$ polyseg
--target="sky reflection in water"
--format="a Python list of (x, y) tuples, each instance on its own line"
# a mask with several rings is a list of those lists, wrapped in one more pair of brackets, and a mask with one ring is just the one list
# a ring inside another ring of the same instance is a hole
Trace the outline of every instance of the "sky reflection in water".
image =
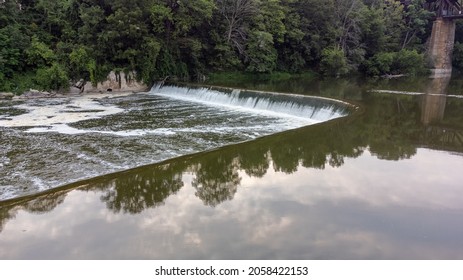
[(173, 159), (163, 163), (91, 180), (35, 197), (0, 203), (0, 258), (53, 259), (361, 259), (463, 259), (463, 226), (461, 219), (463, 212), (463, 175), (460, 171), (463, 164), (461, 100), (446, 99), (443, 106), (434, 106), (434, 110), (446, 110), (434, 113), (428, 103), (436, 100), (418, 96), (393, 96), (382, 94), (362, 94), (362, 101), (366, 106), (366, 112), (352, 117), (271, 136), (205, 153)]
[[(367, 152), (358, 158), (346, 160), (340, 168), (328, 166), (323, 171), (299, 166), (298, 171), (291, 174), (276, 172), (270, 168), (264, 177), (257, 179), (239, 171), (240, 183), (231, 200), (226, 200), (214, 207), (207, 206), (211, 201), (202, 201), (192, 184), (195, 175), (184, 173), (183, 186), (176, 194), (165, 197), (164, 202), (153, 208), (144, 208), (136, 215), (109, 208), (101, 200), (105, 195), (100, 191), (71, 191), (60, 205), (44, 216), (19, 210), (14, 219), (7, 222), (0, 236), (1, 258), (53, 259), (57, 258), (136, 259), (292, 259), (380, 259), (411, 258), (415, 259), (462, 258), (463, 234), (463, 225), (459, 222), (463, 208), (463, 190), (457, 182), (463, 179), (456, 166), (463, 166), (463, 157), (420, 148), (412, 159), (396, 162), (379, 160)], [(385, 180), (385, 173), (395, 169), (393, 178)], [(432, 174), (423, 178), (412, 174)], [(448, 173), (456, 174), (449, 179)]]

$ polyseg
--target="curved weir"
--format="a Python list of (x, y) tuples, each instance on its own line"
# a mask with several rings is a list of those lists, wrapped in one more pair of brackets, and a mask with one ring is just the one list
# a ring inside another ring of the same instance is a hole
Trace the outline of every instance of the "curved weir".
[(266, 92), (251, 91), (245, 90), (221, 88), (210, 88), (200, 87), (196, 88), (173, 86), (174, 85), (163, 86), (160, 84), (153, 87), (150, 93), (161, 96), (187, 101), (200, 103), (213, 106), (220, 106), (242, 110), (251, 110), (255, 113), (259, 113), (280, 115), (299, 117), (309, 119), (313, 122), (321, 122), (341, 117), (346, 116), (352, 107), (350, 104), (327, 98)]
[(0, 102), (0, 201), (37, 193), (78, 181), (154, 163), (181, 156), (250, 140), (280, 132), (346, 116), (354, 107), (346, 103), (334, 100), (315, 97), (259, 92), (171, 86), (155, 87), (148, 93), (126, 94), (102, 94), (55, 99), (42, 99)]

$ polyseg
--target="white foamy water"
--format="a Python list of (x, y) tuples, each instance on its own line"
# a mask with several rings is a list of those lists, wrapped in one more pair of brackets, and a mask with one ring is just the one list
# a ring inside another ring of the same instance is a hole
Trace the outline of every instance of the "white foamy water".
[(267, 92), (256, 92), (237, 90), (236, 89), (228, 92), (205, 88), (193, 88), (173, 86), (160, 86), (158, 85), (153, 87), (150, 93), (160, 96), (204, 104), (211, 106), (218, 106), (236, 110), (271, 116), (286, 118), (301, 118), (308, 124), (312, 124), (347, 115), (345, 106), (350, 106), (346, 103), (325, 98), (296, 95), (279, 94)]
[(49, 126), (98, 118), (123, 112), (124, 110), (115, 106), (104, 106), (96, 101), (110, 96), (106, 95), (88, 95), (86, 96), (81, 96), (59, 100), (60, 99), (46, 100), (32, 100), (20, 105), (15, 106), (16, 109), (26, 110), (27, 113), (4, 119), (0, 119), (0, 127), (24, 127)]
[(417, 92), (402, 91), (388, 90), (370, 90), (370, 92), (375, 93), (384, 93), (391, 94), (408, 95), (424, 95), (427, 93)]
[[(197, 96), (190, 96), (195, 90), (171, 87), (164, 90), (164, 94), (147, 93), (143, 94), (106, 95), (85, 96), (68, 98), (27, 100), (12, 103), (0, 102), (1, 111), (0, 122), (0, 200), (38, 192), (84, 179), (157, 162), (178, 156), (211, 149), (226, 145), (250, 140), (263, 136), (346, 115), (345, 105), (328, 100), (296, 98), (278, 95), (266, 95), (262, 100), (253, 93), (243, 102), (241, 93), (233, 92), (231, 98), (226, 92), (222, 97), (218, 91), (211, 93), (206, 90), (206, 95), (217, 95), (215, 102), (206, 102)], [(176, 92), (188, 96), (188, 100), (169, 96)], [(299, 99), (303, 105), (297, 105)], [(227, 100), (234, 97), (235, 101)]]
[(176, 132), (164, 129), (144, 130), (138, 129), (134, 130), (118, 131), (106, 131), (98, 130), (80, 129), (72, 127), (66, 124), (55, 124), (55, 125), (44, 127), (37, 127), (31, 128), (26, 130), (26, 132), (33, 133), (39, 133), (54, 132), (64, 134), (72, 135), (92, 133), (96, 133), (110, 135), (125, 137), (130, 137), (150, 135), (174, 135)]

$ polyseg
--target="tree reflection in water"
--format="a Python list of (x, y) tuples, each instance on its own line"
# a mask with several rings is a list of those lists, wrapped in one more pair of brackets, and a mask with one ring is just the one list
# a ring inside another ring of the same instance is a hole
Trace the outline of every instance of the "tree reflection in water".
[(36, 213), (51, 211), (64, 201), (67, 192), (76, 187), (80, 190), (101, 193), (101, 201), (115, 213), (137, 214), (148, 208), (153, 208), (163, 205), (168, 197), (176, 193), (186, 185), (184, 175), (193, 175), (191, 185), (195, 190), (195, 195), (207, 206), (215, 207), (221, 203), (233, 199), (242, 181), (240, 171), (251, 177), (261, 178), (272, 168), (275, 172), (294, 173), (301, 167), (307, 168), (324, 169), (328, 163), (331, 167), (341, 167), (347, 158), (358, 158), (366, 150), (380, 159), (397, 161), (413, 157), (421, 146), (463, 153), (463, 118), (460, 112), (463, 100), (447, 98), (446, 106), (434, 106), (443, 109), (447, 112), (438, 112), (439, 118), (433, 118), (432, 122), (423, 122), (422, 109), (426, 101), (426, 96), (409, 96), (366, 93), (361, 96), (365, 111), (350, 117), (274, 135), (208, 152), (177, 158), (158, 164), (139, 168), (91, 180), (68, 187), (66, 189), (26, 198), (0, 202), (0, 232), (8, 219), (13, 219), (19, 210)]

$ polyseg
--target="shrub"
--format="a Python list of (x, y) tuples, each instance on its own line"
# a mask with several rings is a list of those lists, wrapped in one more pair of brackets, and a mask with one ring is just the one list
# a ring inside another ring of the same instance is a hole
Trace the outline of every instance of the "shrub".
[(393, 65), (393, 69), (398, 73), (407, 74), (413, 76), (422, 73), (426, 71), (424, 56), (423, 54), (419, 54), (416, 50), (409, 50), (403, 49), (396, 53)]
[(366, 74), (372, 76), (377, 76), (387, 74), (404, 74), (414, 76), (418, 74), (425, 73), (426, 71), (424, 56), (423, 54), (419, 54), (416, 50), (407, 50), (403, 49), (398, 52), (381, 52), (376, 54), (372, 57), (363, 63), (363, 69)]
[(371, 76), (376, 76), (388, 73), (390, 73), (392, 64), (393, 64), (395, 56), (395, 54), (390, 52), (381, 52), (377, 54), (376, 54), (371, 58), (364, 63), (366, 75), (367, 74)]
[(339, 48), (327, 48), (323, 49), (322, 54), (320, 65), (320, 70), (324, 75), (337, 77), (342, 76), (348, 73), (348, 64), (347, 59), (343, 51)]
[(69, 88), (69, 80), (68, 75), (64, 69), (59, 64), (55, 63), (50, 67), (46, 68), (41, 68), (37, 70), (35, 78), (37, 84), (40, 90), (63, 90)]

